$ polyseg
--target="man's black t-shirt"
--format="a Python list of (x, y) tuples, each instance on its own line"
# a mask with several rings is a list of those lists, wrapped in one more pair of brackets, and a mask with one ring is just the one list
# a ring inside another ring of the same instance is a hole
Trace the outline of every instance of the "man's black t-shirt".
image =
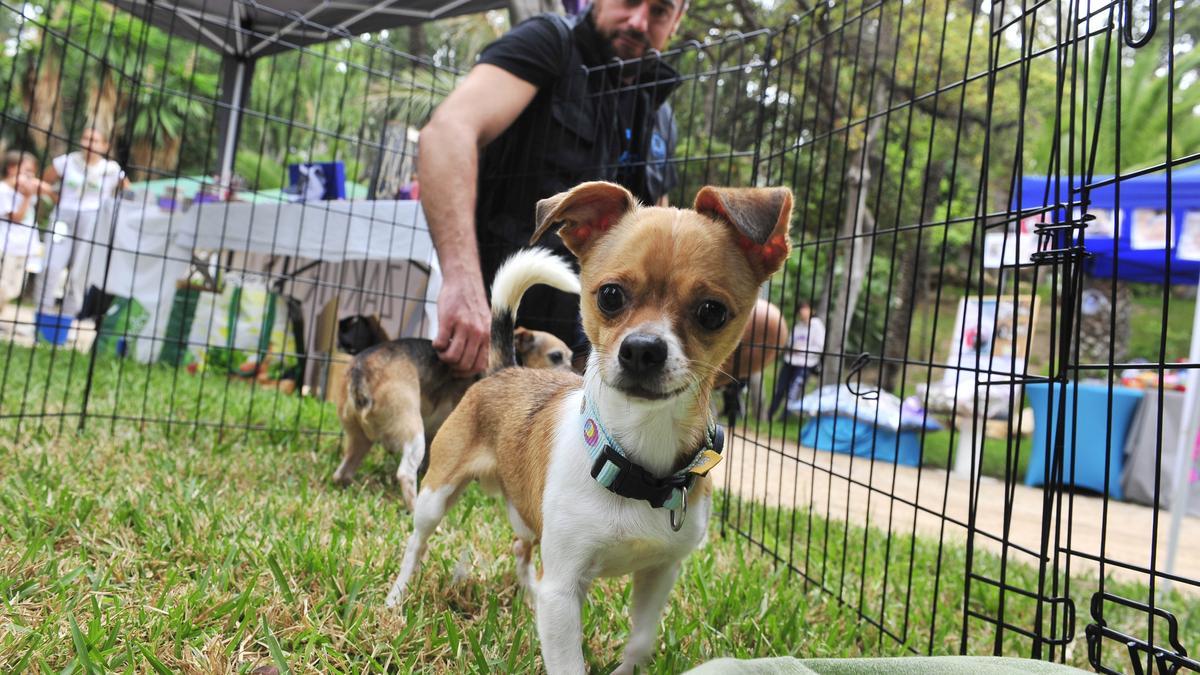
[[(520, 24), (481, 52), (477, 63), (497, 66), (542, 90), (554, 85), (563, 76), (563, 65), (568, 61), (568, 53), (572, 46), (570, 37), (557, 17), (543, 15), (534, 17)], [(644, 167), (646, 173), (644, 185), (625, 185), (649, 204), (657, 203), (660, 197), (668, 193), (678, 182), (676, 169), (671, 161), (677, 141), (677, 131), (671, 105), (661, 100), (654, 117), (652, 135), (648, 142), (643, 143), (643, 130), (637, 124), (628, 130), (629, 144), (647, 149), (644, 157), (635, 152), (627, 152), (617, 161)], [(627, 108), (637, 105), (633, 97), (627, 97), (622, 102), (626, 107), (624, 117), (636, 119), (646, 112)], [(638, 182), (640, 177), (631, 177), (627, 182), (619, 171), (616, 178), (619, 183)]]
[(502, 37), (485, 48), (479, 55), (478, 63), (495, 65), (542, 90), (552, 85), (561, 75), (569, 47), (564, 31), (555, 18), (547, 16), (536, 16), (518, 25)]
[[(590, 179), (620, 182), (644, 203), (653, 203), (673, 185), (673, 168), (667, 160), (675, 140), (671, 113), (660, 108), (678, 82), (676, 72), (656, 57), (625, 64), (614, 61), (610, 46), (598, 35), (588, 14), (574, 20), (546, 14), (522, 23), (483, 50), (478, 63), (494, 65), (534, 85), (538, 91), (533, 100), (511, 126), (481, 152), (475, 221), (485, 282), (490, 287), (496, 268), (513, 252), (528, 245), (534, 226), (535, 203)], [(580, 346), (576, 330), (578, 298), (539, 289), (524, 299), (518, 324), (554, 333), (574, 347)], [(538, 243), (565, 253), (558, 236), (546, 236)]]

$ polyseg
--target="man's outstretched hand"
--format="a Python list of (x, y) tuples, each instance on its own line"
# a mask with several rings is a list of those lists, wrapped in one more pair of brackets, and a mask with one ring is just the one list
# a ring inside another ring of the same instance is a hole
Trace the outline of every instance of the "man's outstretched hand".
[(481, 280), (469, 277), (459, 277), (453, 280), (447, 276), (439, 293), (437, 305), (439, 324), (438, 336), (433, 342), (433, 346), (441, 360), (451, 368), (456, 376), (467, 377), (484, 371), (488, 365), (490, 346), (490, 331), (491, 315)]

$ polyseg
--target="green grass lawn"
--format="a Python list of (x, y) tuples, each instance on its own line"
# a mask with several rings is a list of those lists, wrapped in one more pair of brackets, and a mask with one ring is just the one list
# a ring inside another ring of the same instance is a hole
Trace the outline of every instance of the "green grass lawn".
[(1172, 296), (1169, 301), (1167, 321), (1164, 328), (1162, 313), (1163, 298), (1160, 287), (1141, 287), (1134, 292), (1131, 313), (1131, 329), (1129, 347), (1129, 357), (1155, 361), (1159, 359), (1163, 336), (1165, 332), (1165, 351), (1161, 351), (1163, 359), (1168, 363), (1188, 357), (1196, 299)]
[(123, 425), (177, 436), (182, 431), (192, 441), (234, 442), (247, 439), (251, 431), (263, 431), (267, 440), (288, 440), (314, 448), (341, 432), (334, 407), (312, 397), (278, 395), (276, 391), (250, 380), (231, 378), (212, 372), (192, 373), (164, 365), (144, 366), (131, 361), (101, 356), (92, 364), (90, 355), (40, 345), (34, 350), (0, 342), (0, 420), (15, 425), (15, 430), (39, 430), (55, 434), (76, 429), (83, 418), (87, 429), (114, 429)]
[[(248, 672), (265, 665), (299, 672), (531, 672), (541, 666), (533, 618), (517, 585), (510, 551), (511, 537), (500, 503), (472, 488), (432, 541), (427, 565), (406, 605), (394, 612), (382, 605), (397, 568), (410, 520), (390, 479), (396, 459), (380, 451), (370, 455), (357, 484), (342, 491), (328, 482), (337, 461), (337, 438), (295, 429), (330, 429), (332, 410), (327, 404), (163, 369), (101, 361), (89, 409), (109, 414), (76, 433), (73, 417), (59, 430), (57, 417), (0, 420), (0, 671)], [(959, 652), (966, 552), (961, 542), (934, 540), (829, 522), (807, 512), (771, 509), (730, 499), (725, 537), (715, 519), (709, 543), (689, 559), (670, 602), (651, 672), (674, 673), (715, 656), (797, 655), (807, 657)], [(625, 580), (603, 580), (592, 589), (584, 618), (586, 660), (599, 673), (616, 666), (628, 629), (628, 589)], [(3, 389), (3, 415), (43, 394), (48, 411), (69, 411), (80, 399), (55, 376), (46, 353), (15, 349), (5, 363), (33, 374), (19, 382), (45, 383), (27, 397), (10, 384)], [(1086, 664), (1081, 632), (1094, 579), (1075, 578), (1069, 593), (1079, 607), (1071, 663)], [(1034, 601), (1013, 593), (1003, 595), (1003, 621), (1029, 631), (1036, 627)], [(968, 601), (972, 613), (1000, 617), (1002, 598), (995, 587), (975, 581)], [(968, 653), (990, 654), (996, 640), (995, 625), (973, 618), (966, 628)], [(1200, 634), (1200, 604), (1169, 595), (1161, 600), (1184, 620), (1184, 635)], [(1036, 590), (1036, 570), (1011, 561), (1002, 572), (1008, 585)], [(999, 640), (1006, 655), (1029, 655), (1029, 640), (1008, 629)], [(1109, 624), (1137, 632), (1145, 627), (1140, 615), (1110, 609)], [(1000, 559), (977, 551), (974, 572), (1000, 579)], [(254, 428), (226, 432), (185, 422), (220, 417)], [(1108, 590), (1144, 600), (1144, 588), (1109, 581)], [(128, 383), (141, 384), (147, 394), (126, 397)], [(860, 611), (877, 625), (856, 619)]]

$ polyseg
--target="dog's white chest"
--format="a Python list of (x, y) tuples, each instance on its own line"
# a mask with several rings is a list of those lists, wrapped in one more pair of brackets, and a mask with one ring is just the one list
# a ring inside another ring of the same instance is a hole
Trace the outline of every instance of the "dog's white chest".
[[(591, 460), (577, 432), (578, 422), (569, 418), (561, 428), (552, 456), (543, 502), (544, 534), (543, 558), (564, 555), (574, 558), (577, 566), (588, 570), (591, 576), (617, 576), (683, 559), (703, 541), (710, 509), (710, 496), (696, 501), (686, 516), (679, 531), (672, 530), (669, 510), (652, 508), (648, 503), (616, 495), (598, 484), (590, 475)], [(579, 406), (569, 396), (564, 406)], [(548, 552), (547, 546), (563, 547), (561, 551)]]
[(683, 559), (702, 542), (707, 520), (707, 508), (695, 509), (678, 532), (672, 530), (669, 524), (667, 511), (663, 509), (637, 508), (640, 504), (621, 505), (613, 514), (606, 533), (601, 531), (596, 532), (597, 545), (594, 549), (593, 569), (596, 576), (617, 576)]

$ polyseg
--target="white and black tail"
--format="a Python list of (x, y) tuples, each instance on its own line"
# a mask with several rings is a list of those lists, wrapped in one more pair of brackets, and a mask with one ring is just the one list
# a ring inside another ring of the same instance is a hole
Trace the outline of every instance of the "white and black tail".
[(533, 285), (544, 284), (566, 293), (580, 294), (580, 286), (578, 277), (568, 262), (544, 248), (532, 248), (519, 251), (507, 259), (498, 270), (494, 279), (491, 296), (492, 319), (489, 364), (489, 373), (516, 365), (514, 342), (515, 318), (522, 297)]

